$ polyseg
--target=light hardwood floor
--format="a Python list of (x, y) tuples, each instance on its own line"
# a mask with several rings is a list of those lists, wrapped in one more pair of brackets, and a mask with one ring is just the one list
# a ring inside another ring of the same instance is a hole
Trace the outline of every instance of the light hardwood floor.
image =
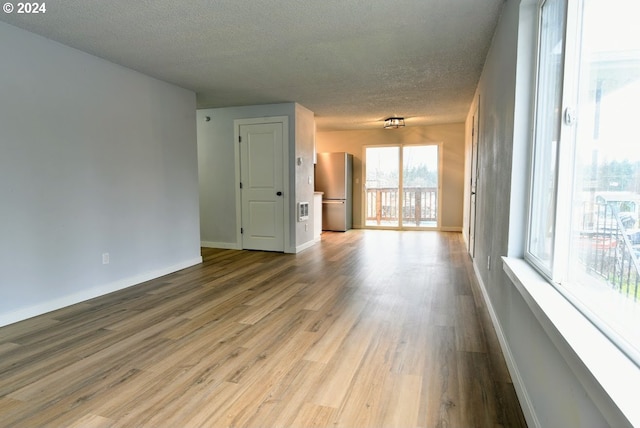
[(526, 425), (479, 292), (459, 233), (371, 231), (356, 230), (345, 233), (325, 233), (321, 243), (297, 255), (244, 251), (203, 249), (204, 264), (0, 329), (0, 426), (23, 427), (55, 426), (74, 427), (189, 427), (193, 426), (312, 427), (522, 427)]

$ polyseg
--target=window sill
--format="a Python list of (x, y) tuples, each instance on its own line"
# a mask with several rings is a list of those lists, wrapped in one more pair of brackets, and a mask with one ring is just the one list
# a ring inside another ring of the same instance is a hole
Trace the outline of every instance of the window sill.
[(505, 272), (515, 285), (549, 337), (573, 371), (603, 415), (614, 426), (619, 426), (623, 422), (622, 417), (626, 418), (626, 423), (632, 426), (640, 426), (640, 408), (637, 404), (637, 397), (640, 397), (640, 369), (550, 284), (522, 258), (503, 258)]

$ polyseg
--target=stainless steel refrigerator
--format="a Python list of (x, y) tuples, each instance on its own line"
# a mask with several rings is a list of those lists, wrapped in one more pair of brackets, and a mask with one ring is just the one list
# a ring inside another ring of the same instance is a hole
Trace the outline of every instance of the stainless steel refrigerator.
[(337, 153), (318, 153), (315, 174), (315, 181), (316, 191), (323, 192), (322, 207), (322, 229), (330, 231), (346, 231), (352, 228), (352, 201), (353, 197), (352, 188), (353, 155), (342, 152)]

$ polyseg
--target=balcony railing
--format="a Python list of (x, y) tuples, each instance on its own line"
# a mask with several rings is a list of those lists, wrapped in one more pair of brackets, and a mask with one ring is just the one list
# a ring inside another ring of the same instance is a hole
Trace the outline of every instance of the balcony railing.
[(397, 225), (399, 222), (399, 216), (400, 208), (402, 208), (402, 219), (403, 225), (419, 227), (422, 226), (435, 226), (437, 219), (437, 210), (438, 196), (436, 187), (418, 187), (416, 188), (404, 188), (401, 195), (398, 188), (368, 188), (366, 191), (366, 216), (367, 224), (384, 225)]
[(638, 258), (640, 251), (640, 231), (630, 229), (636, 221), (626, 213), (621, 213), (616, 203), (600, 201), (592, 204), (585, 204), (583, 224), (579, 257), (588, 271), (603, 278), (613, 289), (626, 296), (635, 300), (640, 300), (640, 264)]

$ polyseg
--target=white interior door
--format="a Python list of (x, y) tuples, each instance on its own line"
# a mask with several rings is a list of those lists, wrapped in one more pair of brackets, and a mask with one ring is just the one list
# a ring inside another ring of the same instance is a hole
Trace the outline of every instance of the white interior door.
[(247, 249), (274, 251), (284, 251), (284, 201), (283, 152), (284, 148), (283, 133), (283, 123), (265, 123), (240, 125), (240, 161), (241, 189), (242, 248)]

